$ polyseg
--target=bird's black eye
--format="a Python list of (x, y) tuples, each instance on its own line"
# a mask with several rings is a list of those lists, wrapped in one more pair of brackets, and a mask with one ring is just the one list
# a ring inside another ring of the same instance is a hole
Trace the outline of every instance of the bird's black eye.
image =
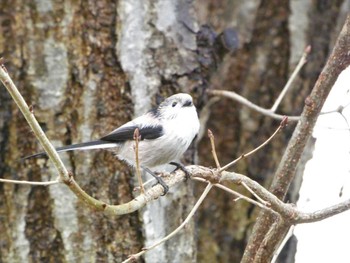
[(177, 104), (177, 102), (173, 102), (172, 105), (172, 107), (175, 107)]

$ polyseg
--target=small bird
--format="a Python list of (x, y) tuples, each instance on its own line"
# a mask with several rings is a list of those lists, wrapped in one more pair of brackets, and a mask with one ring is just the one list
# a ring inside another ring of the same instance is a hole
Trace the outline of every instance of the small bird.
[[(191, 96), (185, 93), (178, 93), (167, 98), (157, 107), (138, 117), (126, 123), (105, 136), (97, 140), (55, 148), (57, 152), (63, 152), (75, 150), (87, 150), (109, 148), (114, 152), (119, 159), (125, 161), (130, 165), (135, 167), (134, 134), (135, 129), (139, 129), (140, 137), (138, 155), (141, 168), (155, 176), (160, 184), (164, 187), (165, 193), (167, 190), (164, 184), (151, 171), (169, 163), (181, 168), (182, 166), (177, 163), (198, 133), (200, 125), (197, 112)], [(43, 152), (24, 157), (24, 159), (47, 155)]]

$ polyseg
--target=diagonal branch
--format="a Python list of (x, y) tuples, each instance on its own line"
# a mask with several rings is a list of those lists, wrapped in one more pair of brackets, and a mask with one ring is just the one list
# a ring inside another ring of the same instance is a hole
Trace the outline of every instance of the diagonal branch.
[(134, 261), (145, 253), (155, 248), (168, 240), (174, 236), (182, 229), (183, 229), (194, 215), (197, 210), (204, 200), (213, 186), (213, 184), (209, 182), (207, 186), (191, 211), (184, 221), (183, 221), (181, 225), (177, 227), (174, 231), (151, 246), (145, 248), (141, 251), (137, 253), (130, 256), (127, 260), (123, 261), (123, 263)]
[(249, 152), (245, 154), (243, 154), (239, 157), (231, 162), (227, 164), (223, 167), (219, 169), (220, 172), (226, 170), (232, 166), (240, 160), (251, 155), (259, 150), (269, 143), (281, 129), (283, 129), (287, 124), (288, 119), (285, 115), (279, 126), (271, 136), (265, 141), (260, 145), (254, 149)]
[[(232, 91), (222, 90), (210, 90), (208, 92), (214, 95), (228, 98), (236, 101), (264, 115), (278, 120), (282, 120), (285, 116), (285, 115), (276, 114), (269, 109), (266, 109), (259, 106), (253, 103), (242, 96)], [(293, 121), (297, 121), (299, 120), (299, 116), (287, 116), (289, 120)]]
[[(212, 90), (208, 92), (212, 94), (223, 97), (226, 97), (236, 101), (262, 114), (275, 119), (282, 120), (284, 117), (284, 115), (280, 115), (275, 113), (279, 105), (289, 89), (291, 88), (291, 85), (303, 66), (307, 61), (307, 57), (311, 50), (311, 46), (307, 46), (304, 51), (302, 55), (298, 64), (279, 95), (271, 109), (267, 109), (259, 106), (238, 94), (232, 91), (222, 90)], [(299, 121), (299, 116), (287, 116), (292, 121)]]
[(139, 186), (141, 191), (141, 194), (144, 194), (145, 192), (145, 191), (142, 179), (140, 170), (139, 153), (139, 145), (140, 135), (139, 130), (137, 127), (134, 132), (134, 139), (135, 143), (134, 147), (135, 155), (135, 168), (138, 181)]
[[(271, 188), (271, 192), (281, 199), (285, 197), (290, 184), (294, 177), (297, 166), (311, 133), (325, 100), (339, 75), (346, 67), (350, 65), (350, 55), (349, 51), (350, 41), (350, 16), (348, 16), (343, 28), (338, 37), (337, 42), (309, 97), (305, 101), (305, 106), (297, 126), (283, 156), (274, 178)], [(256, 262), (256, 255), (261, 254), (258, 250), (270, 250), (270, 257), (276, 248), (272, 246), (267, 248), (262, 246), (262, 242), (265, 238), (270, 229), (271, 225), (275, 221), (275, 217), (268, 213), (262, 211), (259, 216), (247, 245), (242, 261), (243, 263), (252, 262)], [(280, 236), (269, 237), (272, 239), (283, 239), (283, 231), (280, 231)], [(289, 228), (284, 228), (286, 234)], [(270, 258), (264, 258), (269, 261)]]
[(44, 133), (36, 119), (33, 113), (30, 109), (10, 77), (4, 65), (0, 61), (0, 80), (8, 91), (24, 116), (36, 137), (40, 143), (58, 171), (61, 181), (69, 180), (69, 174), (58, 154), (53, 146)]
[(280, 94), (273, 105), (270, 110), (273, 112), (276, 112), (277, 108), (286, 94), (287, 92), (291, 87), (292, 82), (293, 82), (303, 66), (307, 61), (307, 57), (309, 54), (311, 50), (311, 46), (307, 46), (304, 51), (295, 69), (290, 77), (287, 82), (285, 86), (282, 90)]

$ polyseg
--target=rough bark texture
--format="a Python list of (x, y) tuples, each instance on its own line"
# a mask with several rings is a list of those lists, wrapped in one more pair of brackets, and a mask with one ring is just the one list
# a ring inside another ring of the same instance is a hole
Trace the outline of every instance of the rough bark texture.
[[(192, 92), (201, 109), (208, 98), (203, 93), (208, 88), (234, 90), (259, 105), (271, 107), (307, 44), (312, 44), (312, 53), (306, 66), (279, 109), (279, 113), (295, 115), (301, 112), (305, 99), (319, 74), (350, 7), (347, 1), (274, 1), (258, 0), (236, 1), (232, 0), (218, 1), (214, 0), (188, 1), (183, 0), (113, 1), (46, 1), (42, 0), (16, 1), (0, 1), (0, 56), (4, 57), (8, 70), (27, 101), (34, 106), (35, 113), (53, 143), (57, 146), (96, 138), (149, 109), (159, 98), (179, 91)], [(193, 202), (192, 183), (173, 190), (165, 197), (151, 204), (141, 212), (116, 218), (107, 217), (93, 211), (78, 202), (65, 186), (36, 187), (0, 184), (0, 262), (118, 262), (174, 229), (188, 213)], [(214, 189), (197, 214), (198, 229), (191, 225), (179, 235), (143, 258), (147, 262), (239, 262), (258, 211), (246, 202), (233, 203), (231, 196)], [(34, 159), (21, 164), (20, 157), (40, 150), (28, 127), (5, 90), (0, 87), (0, 177), (16, 179), (41, 181), (56, 177), (56, 173), (45, 160)], [(225, 163), (263, 142), (277, 126), (277, 122), (262, 116), (224, 98), (212, 106), (207, 125), (214, 133), (221, 164)], [(99, 151), (95, 153), (73, 153), (62, 155), (65, 162), (83, 188), (95, 197), (110, 203), (120, 203), (130, 200), (135, 183), (132, 171), (108, 152)], [(247, 175), (268, 186), (295, 124), (291, 124), (265, 149), (237, 165), (234, 170)], [(226, 57), (223, 63), (207, 57), (216, 55), (214, 51), (198, 44), (198, 25), (210, 24), (217, 33), (232, 25), (240, 37), (238, 50)], [(199, 144), (199, 160), (202, 165), (213, 165), (208, 140), (204, 137)], [(193, 162), (193, 148), (185, 159)], [(196, 184), (196, 192), (201, 192), (201, 186)], [(296, 192), (287, 197), (293, 200)], [(213, 62), (219, 67), (214, 72)]]
[[(156, 102), (156, 94), (165, 96), (180, 91), (188, 92), (186, 73), (193, 71), (197, 64), (192, 50), (196, 49), (195, 35), (178, 22), (183, 21), (195, 29), (192, 1), (34, 1), (1, 1), (0, 6), (0, 52), (12, 77), (29, 104), (33, 105), (35, 114), (55, 146), (97, 138), (147, 110)], [(96, 213), (78, 202), (65, 186), (35, 187), (0, 184), (0, 262), (119, 262), (174, 229), (188, 213), (192, 202), (192, 184), (183, 185), (141, 212), (115, 218)], [(33, 159), (23, 163), (19, 162), (20, 157), (40, 150), (27, 125), (3, 87), (0, 91), (1, 100), (0, 111), (0, 140), (1, 150), (0, 177), (39, 181), (55, 178), (56, 173), (45, 160)], [(65, 162), (83, 188), (97, 199), (116, 204), (126, 202), (132, 198), (134, 184), (133, 173), (126, 165), (117, 161), (111, 153), (101, 151), (90, 154), (81, 152), (62, 155)], [(196, 257), (194, 228), (191, 224), (186, 230), (157, 251), (146, 255), (147, 262), (187, 261), (194, 261)], [(177, 83), (181, 76), (182, 85)]]

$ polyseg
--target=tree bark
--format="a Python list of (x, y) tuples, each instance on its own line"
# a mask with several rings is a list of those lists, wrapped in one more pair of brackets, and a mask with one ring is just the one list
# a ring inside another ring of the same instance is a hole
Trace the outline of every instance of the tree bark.
[[(156, 104), (156, 99), (178, 92), (191, 92), (186, 75), (197, 67), (195, 56), (196, 42), (195, 35), (180, 23), (184, 21), (190, 28), (196, 28), (192, 1), (101, 1), (24, 1), (20, 4), (5, 0), (0, 3), (1, 12), (0, 51), (10, 74), (28, 103), (34, 107), (34, 113), (55, 146), (85, 141), (104, 135), (134, 117), (143, 113)], [(189, 212), (193, 202), (192, 183), (171, 190), (167, 196), (151, 204), (141, 212), (119, 217), (109, 217), (86, 208), (63, 184), (47, 187), (0, 184), (0, 219), (1, 244), (0, 249), (1, 261), (10, 262), (54, 261), (59, 262), (120, 262), (168, 233), (176, 227)], [(1, 150), (0, 177), (5, 178), (39, 181), (54, 179), (57, 174), (48, 162), (42, 159), (32, 159), (24, 163), (19, 161), (21, 157), (41, 150), (21, 115), (4, 89), (0, 89), (0, 140)], [(63, 159), (83, 189), (96, 198), (112, 204), (124, 203), (133, 198), (133, 187), (136, 186), (132, 170), (108, 152), (99, 151), (90, 154), (83, 152), (63, 154)], [(192, 223), (186, 230), (157, 250), (147, 253), (144, 261), (151, 262), (188, 262), (195, 261), (196, 256), (194, 227)]]

